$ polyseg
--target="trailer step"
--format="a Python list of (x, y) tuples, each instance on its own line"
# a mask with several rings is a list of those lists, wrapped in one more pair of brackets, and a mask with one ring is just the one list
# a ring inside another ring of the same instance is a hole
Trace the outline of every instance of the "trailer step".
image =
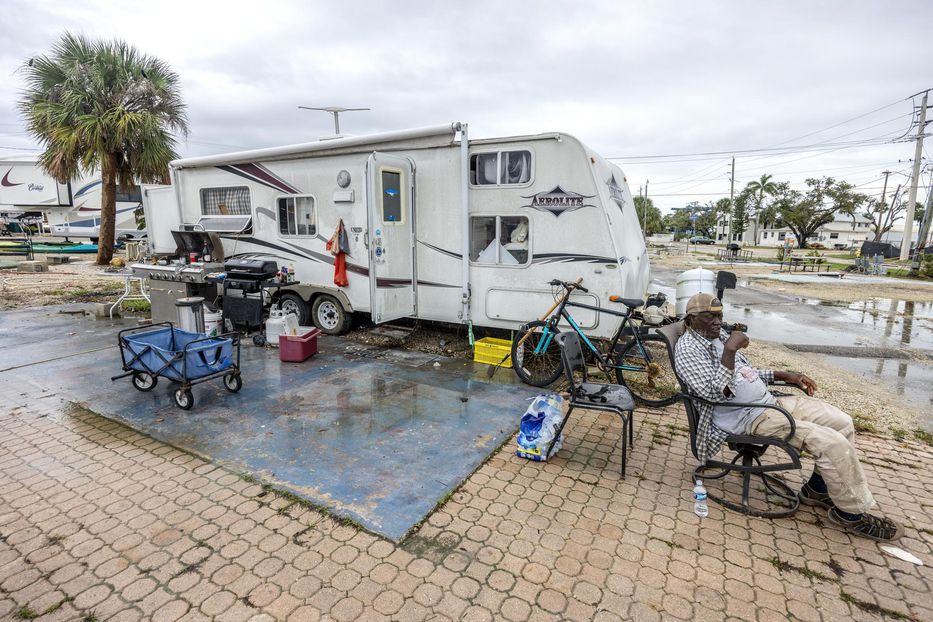
[(414, 330), (413, 328), (409, 327), (390, 325), (379, 325), (370, 330), (370, 334), (381, 337), (388, 338), (400, 341), (405, 341), (410, 337)]

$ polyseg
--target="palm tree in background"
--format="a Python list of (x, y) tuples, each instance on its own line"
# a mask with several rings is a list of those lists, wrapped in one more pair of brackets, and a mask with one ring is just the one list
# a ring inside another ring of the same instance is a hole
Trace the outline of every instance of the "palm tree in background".
[(27, 85), (18, 106), (26, 121), (27, 130), (45, 147), (39, 161), (46, 173), (63, 183), (72, 179), (81, 171), (100, 170), (102, 179), (101, 220), (97, 263), (103, 265), (112, 260), (115, 231), (116, 186), (140, 183), (164, 183), (169, 162), (177, 157), (173, 132), (186, 136), (188, 129), (187, 117), (180, 93), (178, 76), (161, 60), (142, 54), (123, 41), (92, 40), (84, 36), (65, 33), (54, 46), (50, 55), (31, 58), (21, 69)]
[(776, 192), (778, 188), (776, 183), (771, 180), (773, 175), (765, 174), (757, 181), (752, 181), (747, 184), (746, 188), (756, 195), (755, 212), (755, 224), (753, 236), (756, 247), (759, 243), (758, 236), (759, 217), (762, 211), (762, 206), (765, 194), (773, 196)]

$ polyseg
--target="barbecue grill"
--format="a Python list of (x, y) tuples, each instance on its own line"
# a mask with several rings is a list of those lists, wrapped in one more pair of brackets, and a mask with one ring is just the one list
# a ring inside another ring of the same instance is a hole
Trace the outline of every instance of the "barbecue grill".
[(262, 313), (264, 305), (263, 288), (272, 282), (278, 270), (276, 262), (271, 260), (247, 258), (232, 258), (224, 264), (225, 277), (223, 281), (223, 317), (230, 320), (234, 325), (242, 325), (250, 329), (262, 326)]
[[(181, 230), (171, 232), (176, 244), (175, 257), (166, 265), (137, 263), (130, 266), (135, 277), (149, 278), (152, 320), (177, 322), (175, 304), (176, 299), (194, 296), (204, 297), (208, 301), (213, 301), (217, 294), (217, 288), (208, 278), (209, 274), (221, 272), (223, 268), (224, 250), (219, 236), (214, 232)], [(196, 253), (199, 257), (206, 246), (211, 257), (211, 262), (180, 263), (188, 259), (191, 253)]]

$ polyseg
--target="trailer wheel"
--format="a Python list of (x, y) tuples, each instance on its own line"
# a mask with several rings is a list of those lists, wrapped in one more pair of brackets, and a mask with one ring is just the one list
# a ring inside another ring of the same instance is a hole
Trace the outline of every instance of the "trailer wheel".
[(176, 405), (184, 410), (190, 410), (194, 404), (193, 393), (189, 390), (180, 388), (175, 390), (174, 394), (174, 398)]
[(145, 372), (134, 372), (132, 379), (133, 386), (138, 390), (142, 392), (148, 392), (155, 388), (157, 384), (157, 377)]
[(310, 324), (310, 312), (309, 305), (297, 294), (293, 292), (284, 292), (279, 299), (279, 307), (286, 313), (291, 313), (297, 316), (299, 325), (306, 326)]
[(351, 316), (342, 306), (336, 298), (328, 295), (320, 295), (314, 302), (312, 314), (314, 323), (320, 330), (327, 334), (334, 335), (339, 335), (344, 333), (350, 328), (351, 322)]
[(242, 382), (241, 378), (239, 374), (231, 372), (227, 374), (223, 377), (223, 381), (226, 388), (229, 392), (235, 393), (239, 391), (242, 387)]

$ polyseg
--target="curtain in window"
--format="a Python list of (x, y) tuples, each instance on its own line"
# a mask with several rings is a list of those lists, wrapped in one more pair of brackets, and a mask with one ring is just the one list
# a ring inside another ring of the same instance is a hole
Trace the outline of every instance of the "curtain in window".
[(227, 188), (207, 188), (201, 189), (202, 215), (250, 215), (249, 191), (246, 187), (231, 187)]

